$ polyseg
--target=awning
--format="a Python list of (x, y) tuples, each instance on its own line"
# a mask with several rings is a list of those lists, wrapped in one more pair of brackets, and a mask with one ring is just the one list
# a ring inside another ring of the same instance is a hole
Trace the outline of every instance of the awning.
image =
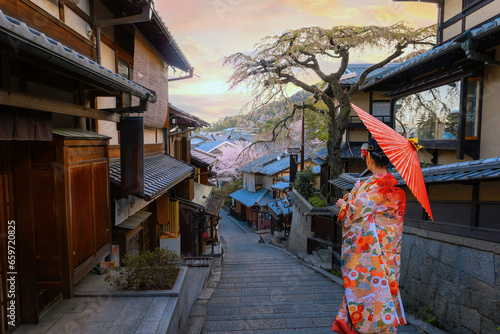
[(217, 158), (215, 155), (199, 150), (195, 149), (191, 149), (191, 159), (193, 164), (195, 165), (199, 165), (202, 167), (208, 167), (212, 166), (217, 162)]
[(131, 230), (133, 230), (140, 224), (148, 218), (152, 213), (143, 211), (139, 211), (134, 214), (125, 220), (120, 224), (115, 227), (123, 228)]
[(274, 190), (276, 190), (284, 192), (289, 190), (292, 188), (290, 183), (288, 182), (281, 181), (277, 183), (271, 186), (273, 187), (270, 187)]
[(224, 201), (222, 198), (216, 197), (212, 195), (209, 199), (206, 205), (206, 213), (207, 213), (214, 216), (218, 216), (222, 207), (224, 203)]
[[(173, 187), (188, 177), (195, 172), (195, 168), (169, 155), (163, 154), (144, 158), (144, 193), (141, 197), (148, 201), (150, 201), (165, 193), (169, 189)], [(121, 179), (121, 161), (110, 162), (110, 174), (111, 184), (120, 187)]]
[(205, 185), (195, 182), (194, 185), (194, 197), (192, 201), (193, 202), (204, 207), (206, 207), (207, 204), (212, 192), (214, 187)]
[[(251, 192), (246, 189), (239, 189), (228, 196), (248, 207), (251, 207), (255, 205), (259, 205), (260, 200), (266, 200), (269, 198), (265, 196), (271, 193), (266, 189), (260, 189), (256, 192)], [(271, 200), (266, 202), (266, 204), (272, 201), (272, 195)]]

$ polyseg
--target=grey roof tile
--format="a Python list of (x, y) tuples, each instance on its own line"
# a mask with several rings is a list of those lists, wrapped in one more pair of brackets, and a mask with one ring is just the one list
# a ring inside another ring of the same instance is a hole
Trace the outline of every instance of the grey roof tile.
[[(186, 178), (194, 172), (195, 168), (169, 155), (163, 154), (144, 158), (144, 193), (141, 197), (149, 201), (161, 195), (174, 186)], [(121, 180), (121, 160), (109, 163), (111, 185), (120, 186)]]
[(156, 96), (153, 92), (127, 79), (100, 65), (59, 42), (32, 28), (29, 28), (25, 23), (5, 15), (0, 9), (0, 31), (4, 31), (15, 34), (19, 39), (27, 41), (45, 50), (50, 53), (62, 58), (73, 65), (84, 67), (89, 71), (99, 76), (104, 77), (115, 82), (116, 88), (121, 87), (129, 90), (132, 94), (143, 98), (151, 96), (150, 101), (156, 101)]
[[(405, 71), (427, 61), (455, 50), (460, 49), (461, 44), (452, 40), (406, 61), (400, 64), (400, 66), (389, 70), (382, 73), (377, 76), (370, 76), (361, 88), (362, 90), (370, 87), (371, 86), (397, 74)], [(500, 18), (498, 18), (493, 21), (486, 23), (479, 27), (471, 31), (473, 39), (478, 39), (494, 33), (500, 30)]]

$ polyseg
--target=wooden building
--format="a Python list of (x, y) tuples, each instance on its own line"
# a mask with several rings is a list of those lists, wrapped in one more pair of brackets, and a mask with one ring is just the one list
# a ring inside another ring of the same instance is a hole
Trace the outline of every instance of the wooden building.
[[(430, 219), (408, 189), (401, 259), (401, 287), (403, 302), (408, 310), (415, 311), (425, 306), (432, 308), (437, 321), (448, 331), (455, 333), (492, 333), (498, 329), (498, 317), (489, 310), (498, 298), (499, 273), (492, 270), (485, 271), (472, 269), (471, 265), (479, 265), (483, 268), (493, 268), (500, 253), (500, 226), (497, 218), (500, 214), (500, 204), (498, 196), (500, 165), (498, 94), (495, 94), (500, 78), (498, 51), (500, 47), (500, 3), (496, 1), (465, 1), (443, 0), (420, 5), (435, 7), (438, 18), (437, 42), (434, 47), (367, 81), (361, 88), (366, 93), (385, 90), (384, 96), (390, 99), (391, 126), (404, 136), (417, 137), (424, 148), (418, 152), (421, 163), (432, 165), (423, 170), (434, 221)], [(359, 175), (346, 174), (330, 182), (340, 188), (351, 188)], [(481, 301), (466, 298), (467, 291), (474, 291), (472, 295), (481, 296)], [(476, 319), (472, 324), (467, 316), (453, 316), (457, 314), (465, 315), (469, 312), (475, 314)], [(400, 179), (400, 184), (404, 187), (404, 181)]]
[[(2, 237), (14, 220), (16, 231), (16, 262), (13, 270), (5, 260), (8, 248), (5, 238), (0, 238), (0, 333), (10, 333), (22, 322), (38, 322), (41, 313), (61, 297), (72, 298), (74, 285), (111, 252), (117, 216), (116, 200), (127, 198), (127, 207), (134, 207), (135, 213), (144, 212), (140, 226), (143, 232), (140, 247), (126, 239), (122, 251), (130, 245), (131, 252), (148, 248), (147, 233), (156, 228), (156, 204), (145, 193), (143, 173), (149, 156), (165, 156), (164, 125), (167, 118), (168, 94), (168, 67), (175, 67), (190, 78), (192, 69), (149, 1), (138, 3), (134, 1), (96, 0), (65, 1), (22, 0), (2, 2), (0, 6), (0, 76), (0, 168), (1, 172), (0, 221)], [(119, 162), (121, 183), (118, 188), (110, 186), (110, 167)], [(16, 271), (16, 298), (7, 293), (7, 276)], [(8, 306), (15, 301), (16, 319), (10, 322)], [(149, 248), (158, 241), (149, 237)], [(129, 113), (140, 114), (135, 117), (126, 117)], [(194, 175), (194, 168), (188, 166), (190, 173)]]

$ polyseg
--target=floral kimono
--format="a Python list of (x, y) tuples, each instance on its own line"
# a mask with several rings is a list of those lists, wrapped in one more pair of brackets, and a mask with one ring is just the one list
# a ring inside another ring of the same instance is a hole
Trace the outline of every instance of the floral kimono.
[(343, 240), (342, 249), (341, 268), (345, 291), (344, 298), (332, 329), (341, 333), (392, 333), (397, 332), (395, 328), (406, 324), (404, 313), (398, 286), (400, 271), (400, 251), (406, 200), (404, 191), (395, 187), (398, 183), (392, 175), (388, 173), (374, 175), (362, 184), (358, 182), (349, 195), (338, 216), (338, 221), (345, 220), (342, 227)]

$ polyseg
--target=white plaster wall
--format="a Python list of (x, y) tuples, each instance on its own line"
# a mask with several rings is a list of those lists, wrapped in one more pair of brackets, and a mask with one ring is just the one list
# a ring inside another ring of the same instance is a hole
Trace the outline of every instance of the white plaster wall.
[(146, 129), (145, 127), (144, 132), (144, 144), (156, 144), (156, 130), (154, 129)]
[(462, 0), (446, 0), (444, 6), (444, 20), (445, 22), (456, 15), (460, 13), (462, 9)]
[(467, 16), (466, 19), (465, 29), (469, 29), (482, 23), (492, 17), (500, 13), (500, 1), (494, 1)]
[(454, 24), (448, 27), (443, 30), (443, 41), (446, 41), (462, 33), (462, 25), (461, 21), (459, 21)]
[(87, 14), (90, 15), (90, 0), (79, 0), (77, 4), (77, 8), (78, 7)]
[(59, 13), (59, 7), (57, 2), (52, 0), (30, 0), (37, 5), (53, 16), (59, 19), (60, 18)]
[(73, 29), (85, 38), (90, 40), (89, 35), (87, 35), (87, 29), (88, 23), (84, 20), (68, 7), (64, 6), (64, 17), (66, 25), (67, 25)]
[[(482, 108), (481, 131), (481, 136), (480, 159), (488, 158), (500, 156), (500, 133), (499, 129), (500, 125), (499, 99), (500, 75), (500, 67), (487, 65), (486, 64), (484, 74), (485, 74), (484, 81)], [(500, 52), (500, 46), (496, 51), (496, 60), (500, 59), (499, 50)]]

